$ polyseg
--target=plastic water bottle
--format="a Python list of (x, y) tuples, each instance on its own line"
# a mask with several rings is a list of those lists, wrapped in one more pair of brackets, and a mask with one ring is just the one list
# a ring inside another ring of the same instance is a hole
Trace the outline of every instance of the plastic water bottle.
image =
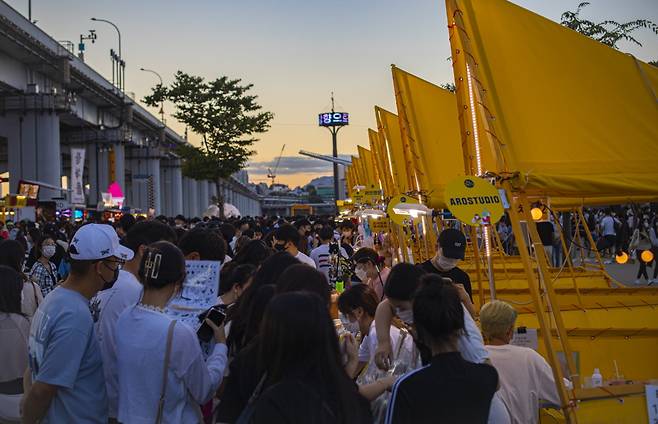
[(599, 369), (595, 367), (594, 372), (594, 374), (593, 372), (591, 381), (592, 383), (592, 387), (599, 387), (603, 386), (603, 379)]

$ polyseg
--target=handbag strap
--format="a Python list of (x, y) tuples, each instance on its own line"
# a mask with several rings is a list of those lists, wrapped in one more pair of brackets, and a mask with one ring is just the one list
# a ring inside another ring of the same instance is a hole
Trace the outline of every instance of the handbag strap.
[(164, 405), (164, 400), (166, 392), (168, 377), (168, 372), (170, 357), (173, 334), (174, 327), (176, 323), (176, 320), (172, 320), (169, 325), (167, 333), (166, 347), (164, 360), (163, 371), (163, 377), (158, 405), (158, 411), (156, 421), (157, 424), (161, 423), (162, 419), (162, 413)]

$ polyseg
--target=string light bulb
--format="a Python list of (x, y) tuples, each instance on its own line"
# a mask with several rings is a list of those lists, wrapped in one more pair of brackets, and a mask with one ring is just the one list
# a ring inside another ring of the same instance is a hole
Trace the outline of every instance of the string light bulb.
[(541, 219), (543, 215), (543, 213), (541, 209), (536, 207), (531, 209), (531, 215), (533, 219), (533, 220), (537, 221)]
[(654, 254), (649, 250), (646, 250), (642, 252), (641, 256), (641, 260), (647, 263), (651, 262), (654, 258)]
[(620, 251), (616, 256), (616, 262), (619, 264), (624, 264), (628, 262), (629, 258), (628, 254), (626, 252), (622, 251)]

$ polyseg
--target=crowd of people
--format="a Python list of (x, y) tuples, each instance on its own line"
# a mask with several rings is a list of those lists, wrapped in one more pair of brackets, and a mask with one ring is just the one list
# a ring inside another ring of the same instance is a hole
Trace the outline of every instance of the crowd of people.
[[(572, 259), (578, 259), (583, 251), (582, 259), (594, 261), (595, 251), (600, 253), (604, 264), (609, 265), (615, 263), (617, 255), (626, 254), (637, 266), (635, 284), (650, 284), (658, 283), (658, 266), (655, 259), (658, 254), (658, 209), (653, 204), (641, 206), (632, 205), (603, 208), (586, 208), (583, 212), (584, 220), (574, 213), (569, 214), (568, 225), (564, 222), (565, 214), (548, 210), (543, 218), (537, 222), (537, 230), (551, 265), (555, 267), (563, 267), (565, 254), (560, 236), (561, 232), (566, 235), (565, 244), (571, 247)], [(506, 254), (518, 254), (518, 247), (508, 218), (505, 216), (497, 225), (497, 231)], [(652, 259), (648, 261), (642, 260), (642, 254), (650, 250)], [(654, 267), (650, 278), (649, 270)]]
[[(540, 399), (560, 407), (551, 368), (536, 351), (510, 344), (517, 314), (510, 305), (496, 300), (475, 313), (469, 275), (458, 267), (466, 248), (466, 237), (454, 228), (440, 233), (435, 257), (421, 264), (393, 263), (386, 239), (376, 239), (372, 247), (360, 247), (358, 225), (330, 217), (187, 220), (183, 217), (146, 219), (125, 215), (115, 223), (21, 223), (9, 229), (0, 246), (0, 330), (3, 342), (0, 347), (0, 422), (49, 423), (425, 423), (537, 423)], [(221, 268), (216, 306), (226, 318), (218, 323), (202, 315), (199, 322), (210, 329), (210, 342), (199, 341), (197, 330), (167, 315), (167, 306), (181, 294), (186, 277), (186, 261), (219, 261)], [(332, 249), (352, 264), (353, 276), (340, 294), (331, 290)]]

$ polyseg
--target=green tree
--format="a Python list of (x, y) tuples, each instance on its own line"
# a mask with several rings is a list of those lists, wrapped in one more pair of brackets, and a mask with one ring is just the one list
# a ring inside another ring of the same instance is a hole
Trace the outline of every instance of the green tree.
[[(152, 89), (152, 93), (143, 99), (148, 106), (158, 106), (163, 101), (171, 101), (175, 107), (174, 118), (185, 124), (195, 133), (202, 137), (202, 145), (198, 147), (189, 144), (179, 147), (178, 152), (184, 160), (183, 174), (193, 179), (214, 181), (218, 187), (217, 193), (220, 193), (219, 186), (221, 180), (229, 177), (246, 166), (248, 160), (254, 152), (251, 148), (258, 139), (256, 135), (266, 132), (273, 117), (273, 113), (262, 110), (262, 106), (257, 103), (257, 96), (248, 93), (254, 84), (241, 85), (241, 79), (230, 79), (225, 76), (207, 82), (203, 77), (191, 75), (178, 70), (171, 85), (167, 86), (158, 85)], [(223, 198), (216, 199), (223, 213)]]
[(308, 194), (308, 202), (311, 203), (323, 203), (323, 202), (322, 198), (318, 195), (316, 187), (313, 185), (309, 185), (305, 188)]
[(456, 87), (454, 83), (448, 82), (449, 83), (440, 84), (439, 86), (444, 89), (453, 93), (456, 91)]
[(641, 47), (642, 45), (632, 34), (641, 29), (649, 29), (658, 35), (658, 25), (647, 19), (638, 19), (624, 23), (620, 23), (613, 20), (606, 20), (598, 23), (585, 19), (580, 16), (582, 9), (589, 5), (589, 2), (581, 2), (577, 7), (575, 11), (566, 11), (561, 16), (561, 24), (569, 28), (611, 47), (617, 49), (619, 41), (628, 41)]

